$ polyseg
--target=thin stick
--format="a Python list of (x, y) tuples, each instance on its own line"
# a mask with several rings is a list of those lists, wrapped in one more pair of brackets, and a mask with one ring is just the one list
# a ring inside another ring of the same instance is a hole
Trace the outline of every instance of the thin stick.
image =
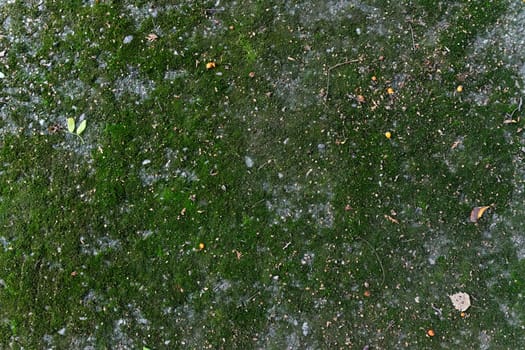
[(339, 63), (335, 65), (328, 68), (329, 73), (332, 70), (340, 67), (346, 65), (353, 63), (359, 62), (361, 60), (359, 59), (352, 59), (354, 60), (349, 60), (342, 62)]
[(330, 81), (330, 77), (331, 71), (335, 69), (343, 66), (346, 65), (359, 62), (361, 60), (359, 59), (354, 59), (352, 60), (347, 60), (334, 65), (335, 66), (328, 67), (327, 72), (327, 82), (325, 94), (324, 98), (326, 102), (327, 98), (328, 100)]
[(507, 112), (506, 116), (511, 119), (516, 111), (521, 111), (522, 103), (522, 98), (520, 97), (518, 106), (511, 112), (513, 113), (508, 114)]
[(409, 26), (411, 34), (412, 42), (413, 51), (416, 51), (416, 46), (414, 36), (413, 28), (412, 27), (410, 23)]
[(382, 263), (380, 257), (375, 249), (368, 241), (361, 237), (356, 237), (366, 243), (375, 255), (380, 266), (382, 271), (382, 281), (380, 285), (381, 288), (384, 284), (385, 280), (385, 271)]

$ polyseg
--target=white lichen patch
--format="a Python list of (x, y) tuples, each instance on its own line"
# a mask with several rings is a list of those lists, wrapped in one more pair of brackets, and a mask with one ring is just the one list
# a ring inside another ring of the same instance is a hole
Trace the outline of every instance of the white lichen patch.
[(113, 331), (111, 336), (111, 340), (113, 344), (119, 344), (119, 348), (120, 347), (124, 349), (127, 348), (131, 349), (137, 347), (133, 339), (133, 335), (128, 334), (127, 331), (129, 328), (129, 326), (132, 321), (129, 319), (122, 318), (115, 321), (114, 320)]
[(263, 187), (267, 191), (272, 194), (272, 199), (268, 199), (266, 202), (267, 209), (274, 214), (271, 225), (278, 225), (289, 221), (293, 222), (303, 219), (319, 228), (327, 228), (332, 227), (334, 220), (334, 213), (333, 206), (331, 202), (333, 195), (329, 187), (317, 190), (319, 197), (324, 197), (326, 201), (320, 202), (309, 202), (306, 198), (305, 191), (309, 191), (308, 186), (300, 184), (296, 182), (284, 185), (271, 185), (267, 182)]
[(100, 237), (92, 238), (87, 238), (81, 237), (80, 241), (81, 245), (81, 253), (95, 256), (112, 250), (116, 250), (120, 249), (121, 245), (120, 240), (109, 238), (111, 237), (104, 236)]
[(525, 234), (523, 233), (515, 233), (512, 237), (512, 241), (516, 247), (516, 251), (518, 260), (522, 260), (525, 259)]
[(155, 89), (155, 85), (154, 81), (145, 78), (141, 76), (140, 71), (134, 67), (128, 66), (128, 73), (122, 76), (115, 80), (113, 91), (118, 100), (119, 99), (128, 94), (138, 98), (143, 101), (149, 97), (151, 92)]
[(513, 307), (511, 307), (505, 303), (501, 303), (499, 306), (500, 311), (503, 313), (508, 324), (516, 328), (525, 329), (525, 322), (523, 319), (523, 309), (520, 304)]
[(489, 50), (497, 50), (503, 59), (499, 64), (513, 70), (521, 76), (522, 81), (515, 81), (516, 85), (520, 87), (525, 94), (525, 86), (523, 82), (525, 79), (525, 58), (522, 53), (525, 52), (525, 40), (523, 36), (523, 28), (525, 28), (525, 9), (519, 1), (509, 1), (509, 8), (505, 16), (500, 19), (498, 25), (488, 32), (480, 36), (473, 45), (474, 54), (471, 60), (476, 61), (474, 70), (477, 72), (485, 71), (489, 68), (479, 61), (486, 57)]
[(431, 232), (427, 235), (430, 237), (424, 244), (425, 249), (427, 253), (427, 260), (430, 265), (435, 265), (438, 258), (442, 257), (445, 258), (447, 257), (451, 247), (453, 243), (447, 236), (444, 232)]
[(167, 70), (164, 75), (164, 79), (169, 81), (173, 81), (177, 79), (181, 79), (187, 77), (189, 73), (187, 72), (189, 71), (182, 69), (178, 69), (180, 70)]

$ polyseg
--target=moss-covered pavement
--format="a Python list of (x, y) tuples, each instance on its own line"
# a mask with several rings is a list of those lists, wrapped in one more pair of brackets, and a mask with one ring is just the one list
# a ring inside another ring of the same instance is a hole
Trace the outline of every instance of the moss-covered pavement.
[[(161, 1), (1, 0), (0, 15), (0, 349), (430, 349), (525, 349), (525, 260), (524, 126), (525, 4), (521, 0), (463, 1), (352, 0), (294, 1)], [(464, 312), (455, 309), (448, 295), (459, 292), (469, 293), (472, 305)], [(87, 124), (80, 136), (68, 129), (67, 118)], [(475, 223), (468, 219), (474, 207), (490, 206)]]

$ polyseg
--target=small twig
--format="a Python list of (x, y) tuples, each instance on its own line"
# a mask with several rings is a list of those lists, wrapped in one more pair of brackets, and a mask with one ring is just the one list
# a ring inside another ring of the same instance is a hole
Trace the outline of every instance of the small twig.
[(268, 161), (264, 163), (260, 166), (259, 166), (257, 170), (260, 170), (264, 167), (270, 164), (271, 164), (272, 160), (273, 159), (268, 159), (270, 160), (266, 160)]
[(224, 7), (219, 7), (221, 8), (208, 8), (204, 10), (205, 12), (210, 13), (214, 13), (224, 11)]
[(361, 240), (365, 243), (365, 244), (369, 246), (369, 247), (375, 255), (378, 262), (382, 271), (382, 281), (380, 285), (381, 288), (384, 284), (385, 280), (386, 277), (384, 268), (379, 255), (375, 249), (368, 241), (361, 237), (356, 237)]
[(330, 67), (328, 67), (327, 72), (327, 82), (325, 94), (324, 98), (326, 102), (327, 98), (328, 100), (330, 81), (330, 75), (332, 70), (336, 69), (345, 65), (346, 65), (359, 62), (362, 59), (354, 59), (352, 60), (347, 60), (343, 62), (341, 62)]
[(342, 62), (339, 63), (335, 65), (328, 68), (329, 73), (332, 70), (340, 67), (346, 65), (353, 63), (359, 62), (361, 60), (359, 59), (352, 59), (354, 60), (349, 60)]
[(431, 307), (441, 318), (442, 314), (442, 311), (439, 307), (438, 309), (432, 302)]
[(513, 110), (511, 114), (508, 114), (507, 112), (506, 116), (511, 119), (512, 119), (513, 116), (515, 112), (520, 111), (521, 111), (522, 103), (523, 102), (521, 97), (520, 97), (518, 106)]
[(259, 293), (260, 295), (260, 292), (256, 292), (253, 294), (245, 300), (241, 301), (242, 308), (243, 307), (247, 307), (248, 303), (252, 301)]
[(409, 24), (410, 32), (411, 32), (412, 44), (413, 51), (416, 51), (417, 47), (416, 46), (414, 35), (413, 29), (411, 25), (412, 24)]
[(258, 201), (254, 203), (254, 204), (250, 206), (250, 210), (251, 209), (260, 204), (261, 203), (265, 202), (265, 199), (262, 199)]

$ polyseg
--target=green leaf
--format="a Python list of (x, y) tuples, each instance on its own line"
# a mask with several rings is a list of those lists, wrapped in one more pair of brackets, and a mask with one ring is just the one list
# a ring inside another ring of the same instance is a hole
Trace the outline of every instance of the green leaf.
[(145, 346), (143, 346), (143, 350), (149, 350), (151, 349)]
[(67, 118), (67, 123), (68, 131), (71, 133), (73, 133), (75, 129), (75, 122), (74, 118)]
[(86, 128), (86, 124), (87, 124), (86, 120), (83, 120), (79, 125), (76, 132), (78, 136), (79, 134), (79, 137), (81, 133), (83, 133)]

